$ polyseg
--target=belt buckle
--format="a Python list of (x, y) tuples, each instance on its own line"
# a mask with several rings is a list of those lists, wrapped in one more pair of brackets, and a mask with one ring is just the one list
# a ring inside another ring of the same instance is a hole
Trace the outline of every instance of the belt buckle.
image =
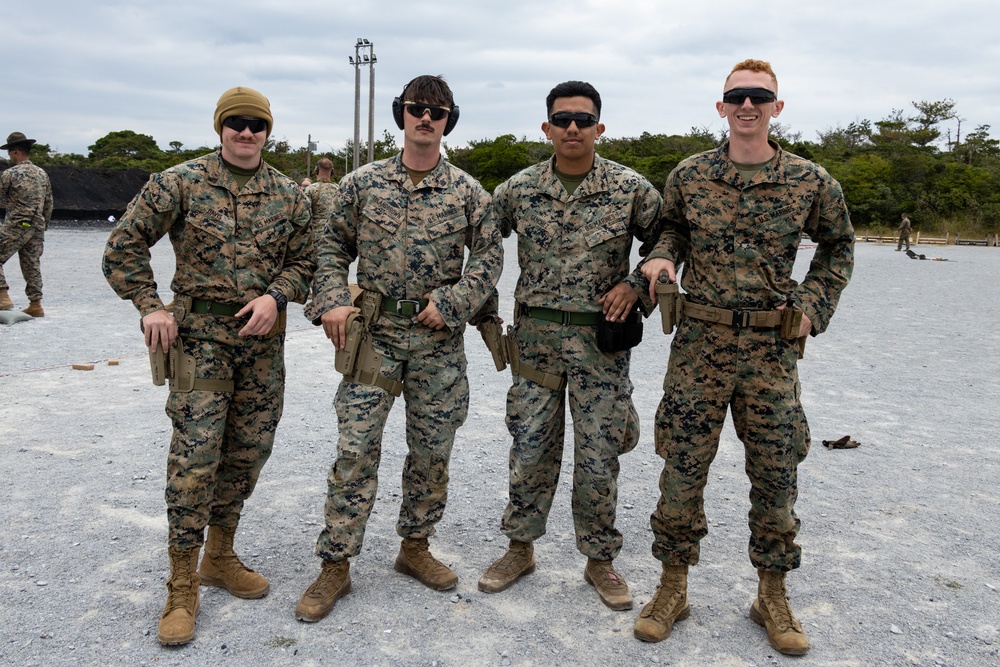
[(573, 313), (569, 311), (560, 311), (561, 315), (561, 325), (568, 326), (572, 324), (572, 317)]
[(751, 311), (743, 310), (731, 310), (733, 316), (732, 325), (733, 329), (738, 332), (742, 329), (749, 328), (750, 325)]
[[(412, 316), (420, 313), (420, 307), (419, 300), (410, 300), (405, 299), (396, 301), (396, 314), (407, 316)], [(408, 315), (404, 311), (404, 304), (412, 305), (413, 312)]]

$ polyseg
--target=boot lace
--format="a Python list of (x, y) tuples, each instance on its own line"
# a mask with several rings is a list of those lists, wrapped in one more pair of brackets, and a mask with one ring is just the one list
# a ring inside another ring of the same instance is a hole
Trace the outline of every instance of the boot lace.
[(660, 622), (665, 622), (677, 608), (683, 596), (682, 590), (681, 575), (664, 574), (652, 601), (641, 613), (640, 617), (651, 617)]
[(172, 582), (168, 582), (169, 591), (164, 615), (168, 614), (175, 609), (187, 609), (195, 594), (196, 590), (190, 579), (176, 582), (183, 585), (179, 586)]
[(306, 596), (313, 597), (324, 598), (335, 592), (343, 583), (347, 569), (348, 560), (341, 560), (337, 561), (324, 561), (321, 572), (318, 578), (306, 591)]
[(232, 578), (238, 578), (249, 572), (256, 572), (245, 565), (234, 551), (229, 551), (228, 553), (224, 552), (213, 555), (212, 558), (218, 568), (227, 575)]
[(510, 546), (508, 551), (488, 569), (487, 575), (496, 578), (504, 578), (505, 576), (515, 572), (520, 572), (525, 568), (529, 558), (529, 552), (526, 545), (519, 543), (515, 543)]
[(594, 579), (604, 590), (615, 592), (627, 591), (627, 584), (622, 576), (613, 568), (612, 561), (608, 560), (598, 561), (593, 559), (590, 563), (591, 567), (591, 575)]
[(790, 631), (801, 632), (801, 627), (793, 615), (786, 595), (784, 590), (779, 589), (767, 591), (762, 598), (771, 621), (779, 631), (784, 632)]
[(410, 548), (406, 550), (406, 555), (416, 569), (429, 573), (433, 572), (437, 574), (450, 573), (450, 570), (430, 553), (427, 540), (423, 539), (421, 540), (411, 540)]

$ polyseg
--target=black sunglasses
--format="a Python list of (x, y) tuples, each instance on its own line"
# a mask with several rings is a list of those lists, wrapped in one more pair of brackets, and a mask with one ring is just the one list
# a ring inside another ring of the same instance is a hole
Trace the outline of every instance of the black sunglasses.
[(266, 131), (268, 126), (267, 121), (259, 118), (242, 116), (229, 116), (223, 123), (224, 126), (229, 128), (238, 133), (242, 132), (244, 129), (249, 128), (252, 133), (257, 133)]
[(735, 88), (724, 92), (722, 102), (730, 104), (742, 104), (748, 96), (754, 106), (776, 101), (777, 99), (776, 93), (764, 88)]
[(404, 107), (414, 118), (422, 119), (425, 113), (429, 113), (432, 121), (439, 121), (447, 117), (451, 113), (451, 108), (408, 101), (404, 103)]
[(591, 127), (598, 123), (598, 118), (594, 114), (579, 112), (556, 112), (550, 117), (549, 122), (553, 125), (559, 128), (565, 129), (569, 127), (571, 123), (575, 122), (578, 129), (583, 129)]

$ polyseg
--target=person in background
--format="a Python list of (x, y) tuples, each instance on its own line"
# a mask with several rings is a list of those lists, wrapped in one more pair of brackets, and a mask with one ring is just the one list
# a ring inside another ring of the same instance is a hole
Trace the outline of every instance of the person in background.
[(898, 240), (897, 251), (902, 250), (904, 244), (907, 251), (910, 249), (910, 238), (912, 226), (910, 221), (906, 213), (902, 213), (901, 222), (897, 230), (898, 234)]
[(51, 219), (53, 208), (52, 188), (48, 175), (39, 167), (31, 163), (28, 153), (36, 140), (27, 138), (22, 132), (13, 132), (7, 137), (7, 141), (0, 149), (7, 150), (13, 166), (0, 173), (0, 208), (6, 209), (6, 215), (0, 229), (0, 310), (12, 310), (14, 305), (9, 295), (8, 286), (2, 267), (14, 254), (18, 254), (21, 271), (26, 284), (25, 292), (30, 304), (22, 312), (35, 317), (44, 317), (44, 310), (41, 303), (43, 286), (40, 263), (44, 248), (44, 234)]

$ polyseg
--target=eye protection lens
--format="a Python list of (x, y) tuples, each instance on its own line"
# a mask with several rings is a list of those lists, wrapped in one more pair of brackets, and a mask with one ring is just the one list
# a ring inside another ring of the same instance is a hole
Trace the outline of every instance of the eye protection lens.
[(729, 104), (742, 104), (748, 96), (754, 106), (776, 101), (777, 99), (776, 93), (764, 88), (735, 88), (724, 92), (722, 102)]
[(416, 118), (421, 119), (425, 113), (429, 113), (432, 121), (439, 121), (447, 117), (450, 113), (451, 109), (446, 107), (425, 104), (413, 102), (404, 102), (404, 107), (410, 114)]
[(267, 121), (263, 119), (241, 116), (230, 116), (222, 124), (238, 133), (249, 127), (251, 132), (256, 134), (267, 130)]
[(568, 128), (572, 122), (576, 123), (578, 129), (583, 129), (591, 127), (598, 123), (598, 118), (594, 115), (589, 113), (573, 112), (556, 112), (550, 117), (549, 122), (556, 127), (564, 129)]

